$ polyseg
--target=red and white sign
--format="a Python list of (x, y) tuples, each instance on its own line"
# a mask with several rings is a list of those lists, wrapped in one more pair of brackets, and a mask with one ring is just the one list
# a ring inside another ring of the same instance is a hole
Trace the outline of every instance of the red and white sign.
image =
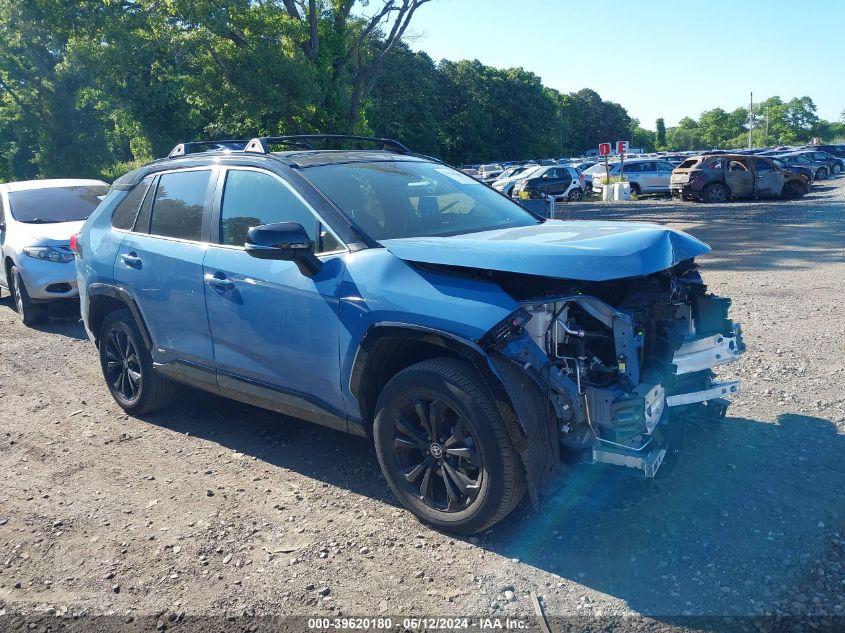
[(611, 154), (611, 143), (599, 143), (599, 156), (606, 156)]
[(628, 151), (630, 143), (629, 141), (616, 141), (616, 153), (619, 155), (626, 154)]

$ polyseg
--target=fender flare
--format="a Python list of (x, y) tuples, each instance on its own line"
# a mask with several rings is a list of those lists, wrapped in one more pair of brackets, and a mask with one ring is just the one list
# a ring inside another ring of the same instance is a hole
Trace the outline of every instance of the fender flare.
[(400, 339), (416, 341), (441, 347), (452, 352), (471, 363), (478, 372), (488, 390), (503, 421), (514, 448), (520, 453), (528, 448), (528, 435), (502, 377), (499, 371), (485, 351), (475, 342), (444, 331), (417, 325), (395, 322), (378, 322), (369, 327), (362, 338), (355, 356), (349, 378), (349, 391), (360, 401), (373, 352), (379, 342), (386, 339)]
[[(110, 284), (100, 283), (92, 283), (88, 288), (88, 313), (85, 320), (90, 324), (92, 321), (93, 313), (97, 297), (108, 297), (117, 300), (126, 305), (138, 326), (145, 344), (149, 349), (153, 349), (153, 341), (148, 329), (139, 309), (137, 304), (129, 291), (124, 288)], [(93, 332), (94, 336), (98, 338), (99, 332)]]

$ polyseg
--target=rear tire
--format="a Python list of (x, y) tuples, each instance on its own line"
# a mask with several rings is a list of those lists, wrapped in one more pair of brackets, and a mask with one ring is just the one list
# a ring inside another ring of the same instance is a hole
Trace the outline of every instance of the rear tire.
[(582, 200), (584, 195), (583, 191), (579, 188), (572, 190), (568, 195), (568, 200), (571, 201), (577, 202)]
[(828, 170), (826, 167), (822, 167), (817, 170), (816, 175), (816, 179), (818, 180), (822, 180), (827, 178), (829, 174)]
[(834, 164), (831, 169), (831, 173), (835, 175), (842, 173), (843, 169), (841, 165), (839, 164)]
[(377, 455), (384, 475), (391, 489), (403, 506), (425, 523), (444, 531), (459, 534), (471, 534), (485, 530), (502, 519), (513, 510), (523, 497), (525, 490), (524, 472), (494, 403), (471, 365), (457, 359), (433, 359), (410, 366), (389, 380), (378, 400), (373, 432)]
[(10, 291), (15, 301), (17, 311), (22, 323), (26, 326), (30, 327), (46, 321), (48, 317), (48, 311), (47, 306), (33, 302), (28, 293), (24, 282), (16, 266), (12, 264), (8, 276), (10, 284)]
[(146, 346), (137, 323), (128, 309), (119, 309), (107, 315), (100, 330), (99, 343), (99, 352), (102, 372), (110, 393), (120, 407), (128, 413), (137, 415), (154, 411), (163, 407), (171, 400), (174, 389), (172, 382), (156, 373), (149, 350)]
[(702, 193), (702, 201), (709, 203), (720, 203), (725, 202), (728, 198), (728, 191), (727, 187), (719, 183), (711, 183), (705, 187)]

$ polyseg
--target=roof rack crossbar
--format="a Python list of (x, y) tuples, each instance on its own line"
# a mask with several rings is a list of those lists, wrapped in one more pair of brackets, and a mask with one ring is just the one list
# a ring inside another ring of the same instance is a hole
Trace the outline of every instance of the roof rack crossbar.
[(168, 155), (168, 158), (172, 158), (200, 152), (207, 151), (209, 146), (218, 145), (229, 145), (236, 146), (229, 148), (241, 150), (249, 143), (249, 139), (225, 139), (221, 140), (194, 141), (177, 144)]
[(405, 154), (413, 153), (405, 145), (395, 140), (383, 138), (353, 135), (333, 134), (312, 134), (308, 135), (296, 135), (254, 138), (248, 142), (243, 152), (266, 154), (270, 153), (270, 144), (294, 146), (299, 149), (312, 150), (316, 149), (311, 140), (343, 140), (364, 141), (383, 145), (384, 150)]

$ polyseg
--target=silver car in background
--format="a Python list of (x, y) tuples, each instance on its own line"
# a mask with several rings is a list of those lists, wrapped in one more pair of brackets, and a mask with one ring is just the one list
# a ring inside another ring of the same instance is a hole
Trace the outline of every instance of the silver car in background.
[(509, 196), (515, 184), (521, 180), (530, 177), (531, 174), (542, 167), (535, 164), (528, 164), (506, 170), (491, 184), (494, 189), (504, 194)]
[(17, 182), (0, 184), (0, 254), (2, 258), (0, 269), (0, 288), (6, 288), (14, 298), (18, 314), (25, 325), (35, 325), (48, 317), (47, 304), (52, 301), (72, 299), (78, 297), (74, 255), (70, 247), (70, 238), (81, 229), (83, 223), (109, 191), (109, 184), (97, 180), (59, 179)]
[[(643, 160), (639, 159), (624, 161), (624, 176), (630, 184), (631, 194), (635, 195), (655, 193), (669, 193), (672, 172), (675, 167), (670, 162), (654, 159)], [(592, 187), (594, 192), (601, 193), (603, 188), (602, 179), (606, 176), (603, 164), (601, 168), (593, 172)], [(609, 165), (609, 174), (611, 178), (618, 177), (622, 170), (621, 164), (617, 162)]]

